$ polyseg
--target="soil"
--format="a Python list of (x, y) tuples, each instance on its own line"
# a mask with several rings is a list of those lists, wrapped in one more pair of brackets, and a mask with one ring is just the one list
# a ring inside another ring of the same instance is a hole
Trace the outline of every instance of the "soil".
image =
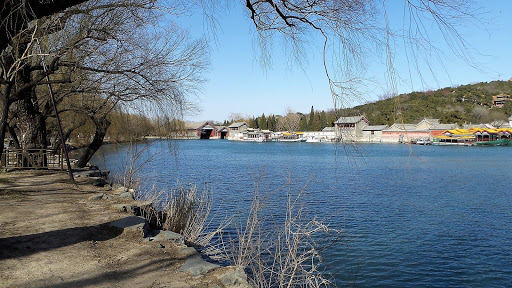
[(0, 173), (0, 287), (243, 287), (238, 283), (227, 282), (224, 276), (236, 268), (230, 267), (221, 267), (202, 275), (196, 276), (178, 270), (187, 259), (197, 254), (193, 248), (180, 246), (169, 242), (157, 243), (144, 240), (141, 236), (111, 227), (107, 223), (126, 217), (126, 213), (115, 211), (114, 207), (121, 200), (89, 200), (91, 196), (106, 191), (91, 185), (84, 179), (77, 178), (78, 185), (71, 184), (66, 173), (60, 173), (45, 171), (19, 172)]

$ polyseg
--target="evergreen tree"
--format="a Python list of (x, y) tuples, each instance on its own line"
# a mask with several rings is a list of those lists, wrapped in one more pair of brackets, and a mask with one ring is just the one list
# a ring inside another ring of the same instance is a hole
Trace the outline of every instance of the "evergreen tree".
[(275, 131), (276, 131), (276, 120), (274, 115), (270, 116), (268, 116), (267, 122), (268, 130)]
[(311, 125), (310, 128), (313, 131), (319, 131), (323, 128), (320, 127), (322, 126), (320, 122), (320, 115), (319, 113), (315, 113), (315, 117), (314, 117)]
[(258, 125), (260, 129), (264, 130), (268, 129), (267, 120), (265, 114), (263, 113), (258, 119)]
[(300, 130), (303, 131), (308, 131), (309, 129), (308, 130), (308, 125), (306, 117), (305, 116), (300, 119)]
[(311, 106), (311, 110), (309, 116), (309, 120), (307, 129), (309, 130), (313, 130), (314, 131), (313, 123), (314, 121), (315, 115), (314, 108), (315, 107)]
[(254, 115), (253, 117), (249, 119), (247, 123), (248, 125), (248, 127), (253, 128), (258, 128), (258, 124), (255, 118), (254, 119)]
[(320, 114), (320, 129), (322, 129), (326, 127), (330, 126), (328, 123), (326, 114), (324, 110), (322, 110)]

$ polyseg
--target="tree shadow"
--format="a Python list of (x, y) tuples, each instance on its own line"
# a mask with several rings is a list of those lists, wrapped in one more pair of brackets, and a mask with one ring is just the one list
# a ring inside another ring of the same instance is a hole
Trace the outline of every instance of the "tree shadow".
[(4, 238), (0, 238), (0, 260), (16, 258), (63, 247), (87, 241), (105, 241), (117, 237), (122, 233), (122, 229), (113, 227), (106, 225), (109, 223), (105, 223), (97, 225), (81, 227), (77, 227), (62, 229), (46, 232)]
[[(118, 287), (119, 283), (127, 280), (131, 282), (131, 279), (136, 279), (142, 275), (158, 271), (167, 271), (172, 266), (182, 259), (164, 258), (166, 259), (160, 259), (145, 261), (133, 267), (124, 269), (121, 267), (113, 271), (107, 271), (103, 273), (97, 273), (87, 278), (77, 279), (67, 279), (65, 282), (46, 284), (41, 285), (40, 279), (35, 283), (27, 282), (22, 285), (25, 287), (49, 287), (56, 288), (63, 287), (61, 288), (74, 287), (89, 287), (93, 286), (110, 287)], [(75, 275), (70, 278), (81, 278), (80, 275)], [(152, 287), (151, 283), (146, 283), (148, 287)]]

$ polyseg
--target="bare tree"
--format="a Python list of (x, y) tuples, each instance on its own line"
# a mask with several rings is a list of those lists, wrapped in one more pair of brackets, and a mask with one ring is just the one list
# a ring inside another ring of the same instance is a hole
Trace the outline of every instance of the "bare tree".
[(285, 112), (285, 116), (279, 118), (278, 121), (277, 126), (279, 130), (284, 131), (294, 132), (299, 131), (300, 127), (301, 115), (292, 110), (291, 108), (287, 108)]
[[(60, 111), (85, 114), (96, 128), (93, 139), (79, 161), (79, 166), (84, 166), (101, 144), (110, 124), (107, 115), (118, 105), (134, 108), (151, 108), (152, 112), (163, 111), (170, 114), (179, 113), (188, 108), (186, 97), (187, 93), (193, 93), (203, 81), (201, 75), (207, 64), (207, 47), (204, 41), (190, 41), (188, 34), (172, 24), (165, 28), (155, 25), (163, 15), (151, 1), (138, 0), (134, 1), (110, 1), (94, 0), (74, 7), (60, 14), (38, 20), (33, 26), (33, 32), (25, 41), (23, 46), (27, 46), (21, 57), (12, 54), (11, 59), (17, 59), (23, 64), (18, 67), (11, 65), (11, 70), (17, 69), (21, 72), (39, 70), (38, 57), (43, 57), (45, 62), (54, 64), (48, 72), (38, 74), (15, 78), (26, 85), (25, 95), (19, 96), (6, 95), (16, 106), (19, 114), (31, 114), (18, 121), (17, 129), (24, 135), (28, 133), (35, 137), (26, 137), (32, 145), (46, 146), (46, 134), (32, 132), (41, 130), (45, 132), (44, 116), (48, 117), (51, 111), (44, 109), (49, 102), (46, 93), (35, 93), (37, 86), (45, 83), (42, 76), (50, 75), (52, 84), (59, 84), (56, 90), (60, 101), (70, 97), (80, 101), (72, 102)], [(41, 120), (37, 123), (26, 120), (34, 119)], [(44, 141), (36, 141), (36, 135)]]

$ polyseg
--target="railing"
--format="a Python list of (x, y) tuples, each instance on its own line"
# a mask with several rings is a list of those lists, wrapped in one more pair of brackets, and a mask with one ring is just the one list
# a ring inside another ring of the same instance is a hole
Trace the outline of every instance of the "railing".
[(63, 157), (62, 152), (50, 149), (5, 149), (1, 156), (1, 167), (6, 170), (13, 169), (58, 169), (63, 170)]

